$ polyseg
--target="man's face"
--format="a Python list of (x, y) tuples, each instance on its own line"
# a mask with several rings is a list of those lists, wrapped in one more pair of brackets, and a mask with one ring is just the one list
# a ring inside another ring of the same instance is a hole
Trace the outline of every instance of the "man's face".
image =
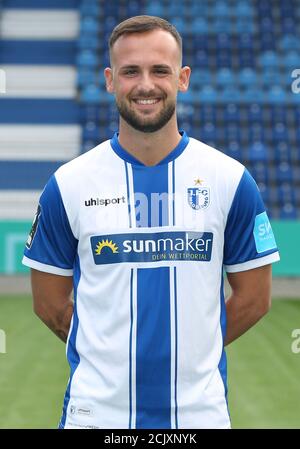
[(116, 102), (120, 115), (127, 124), (139, 131), (150, 133), (161, 129), (174, 115), (176, 107), (176, 98), (178, 89), (181, 90), (182, 77), (186, 79), (186, 68), (181, 70), (181, 56), (177, 42), (170, 33), (160, 29), (144, 33), (137, 33), (121, 36), (115, 43), (112, 50), (112, 68), (105, 69), (105, 74), (108, 91), (115, 93)]

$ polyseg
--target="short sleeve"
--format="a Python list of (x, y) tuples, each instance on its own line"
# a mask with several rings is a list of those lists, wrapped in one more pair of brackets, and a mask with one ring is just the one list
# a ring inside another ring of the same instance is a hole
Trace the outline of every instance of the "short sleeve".
[(249, 172), (245, 169), (238, 186), (228, 215), (224, 238), (224, 256), (223, 261), (224, 267), (227, 272), (235, 272), (244, 271), (271, 263), (279, 260), (279, 255), (273, 232), (257, 185)]
[(77, 251), (77, 246), (78, 242), (75, 238), (72, 232), (55, 175), (53, 175), (47, 184), (41, 196), (37, 210), (27, 242), (22, 262), (25, 265), (38, 270), (60, 275), (68, 276), (72, 276), (73, 272), (73, 267)]

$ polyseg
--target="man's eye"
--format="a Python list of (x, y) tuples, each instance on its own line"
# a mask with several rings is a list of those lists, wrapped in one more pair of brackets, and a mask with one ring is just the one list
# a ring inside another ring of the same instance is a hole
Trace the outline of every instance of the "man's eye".
[(137, 73), (137, 71), (133, 69), (128, 69), (130, 70), (127, 70), (123, 73), (126, 75), (133, 75)]
[(159, 74), (167, 74), (168, 72), (166, 70), (162, 69), (156, 69), (156, 71), (155, 72)]

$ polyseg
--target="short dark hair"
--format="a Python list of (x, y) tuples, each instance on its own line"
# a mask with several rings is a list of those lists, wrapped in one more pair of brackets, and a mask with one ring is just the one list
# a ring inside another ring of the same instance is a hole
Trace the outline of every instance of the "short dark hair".
[(141, 33), (157, 29), (161, 29), (166, 31), (170, 33), (175, 39), (179, 47), (181, 58), (182, 56), (182, 39), (176, 28), (170, 23), (166, 20), (162, 18), (154, 16), (144, 15), (138, 15), (125, 20), (118, 24), (113, 30), (110, 36), (109, 41), (109, 51), (111, 56), (112, 48), (116, 41), (123, 35), (134, 33)]

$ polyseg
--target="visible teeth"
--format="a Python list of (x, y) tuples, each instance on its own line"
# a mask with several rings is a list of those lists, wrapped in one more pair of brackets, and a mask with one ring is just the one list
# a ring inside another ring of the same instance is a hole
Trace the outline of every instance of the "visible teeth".
[(156, 103), (159, 100), (155, 99), (149, 99), (145, 100), (136, 100), (137, 103), (140, 104), (148, 105)]

